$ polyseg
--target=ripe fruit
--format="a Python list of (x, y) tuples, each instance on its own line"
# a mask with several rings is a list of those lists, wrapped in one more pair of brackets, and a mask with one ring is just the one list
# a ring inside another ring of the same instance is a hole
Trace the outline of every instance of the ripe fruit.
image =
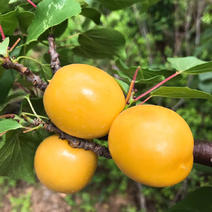
[(192, 133), (184, 119), (175, 112), (169, 109), (160, 106), (150, 105), (140, 105), (138, 106), (132, 107), (124, 111), (114, 120), (109, 133), (109, 147), (112, 157), (117, 165), (127, 176), (140, 183), (156, 187), (161, 187), (173, 185), (183, 180), (188, 175), (192, 168), (193, 162), (193, 147), (194, 143)]
[(102, 70), (92, 66), (84, 64), (73, 64), (65, 66), (56, 72), (56, 73), (50, 82), (44, 94), (44, 103), (45, 109), (52, 122), (61, 130), (73, 136), (89, 139), (94, 138), (101, 137), (107, 134), (114, 118), (122, 111), (125, 105), (125, 98), (121, 89), (115, 79)]
[(88, 151), (81, 149), (72, 148), (68, 143), (68, 141), (59, 139), (59, 136), (54, 135), (45, 139), (39, 146), (36, 152), (34, 162), (35, 171), (40, 181), (47, 187), (52, 190), (59, 192), (68, 193), (72, 193), (80, 190), (88, 184), (94, 173), (97, 165), (97, 156), (92, 151)]

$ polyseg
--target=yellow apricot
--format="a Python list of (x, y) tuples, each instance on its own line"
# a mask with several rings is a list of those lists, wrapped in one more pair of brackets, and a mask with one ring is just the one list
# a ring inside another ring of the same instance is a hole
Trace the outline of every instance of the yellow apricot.
[(125, 97), (120, 87), (113, 77), (102, 70), (90, 65), (82, 64), (71, 64), (63, 67), (56, 72), (49, 84), (44, 94), (44, 106), (47, 113), (53, 123), (61, 130), (73, 136), (88, 139), (101, 137), (107, 134), (114, 118), (122, 111), (125, 105)]
[(67, 140), (61, 140), (58, 136), (54, 135), (45, 139), (38, 147), (35, 155), (34, 164), (36, 174), (39, 179), (44, 185), (50, 189), (58, 192), (67, 193), (73, 193), (79, 191), (87, 185), (91, 179), (95, 171), (97, 164), (97, 158), (96, 154), (91, 151), (87, 151), (83, 149), (72, 148), (69, 144)]
[(129, 177), (136, 181), (149, 186), (158, 187), (170, 186), (178, 183), (188, 176), (192, 168), (193, 162), (193, 147), (194, 143), (192, 133), (186, 121), (179, 115), (175, 112), (164, 107), (152, 105), (138, 105), (128, 109), (119, 114), (112, 124), (109, 134), (109, 149), (113, 159), (119, 168)]

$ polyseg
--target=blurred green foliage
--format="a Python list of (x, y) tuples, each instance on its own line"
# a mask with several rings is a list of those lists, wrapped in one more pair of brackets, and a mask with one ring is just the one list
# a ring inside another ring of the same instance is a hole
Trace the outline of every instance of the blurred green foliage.
[(11, 212), (18, 212), (16, 211), (25, 212), (30, 212), (31, 201), (30, 197), (31, 199), (31, 193), (27, 193), (29, 194), (22, 195), (16, 198), (17, 197), (10, 197), (10, 200), (12, 208)]

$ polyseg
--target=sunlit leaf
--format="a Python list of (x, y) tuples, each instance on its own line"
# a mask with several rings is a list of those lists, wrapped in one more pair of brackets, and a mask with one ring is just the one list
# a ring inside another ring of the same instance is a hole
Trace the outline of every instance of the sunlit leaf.
[(183, 73), (192, 74), (198, 74), (206, 72), (211, 72), (212, 70), (212, 61), (208, 62), (204, 61), (192, 56), (188, 56), (190, 57), (184, 57), (172, 58), (168, 58), (168, 60), (173, 68), (177, 70), (178, 71), (182, 71)]
[(1, 133), (8, 131), (13, 130), (20, 128), (22, 128), (22, 125), (17, 122), (17, 121), (10, 119), (0, 119), (0, 133)]
[(156, 90), (152, 92), (151, 93), (152, 96), (168, 97), (171, 98), (194, 98), (205, 99), (212, 100), (212, 95), (209, 95), (211, 94), (199, 90), (193, 89), (186, 87), (161, 87)]
[(0, 42), (0, 55), (7, 56), (7, 52), (9, 44), (9, 38), (8, 37), (6, 38), (5, 39), (1, 44)]
[(129, 84), (128, 84), (121, 80), (117, 79), (115, 79), (119, 84), (125, 94), (127, 94), (129, 89)]
[(208, 72), (212, 72), (212, 60), (211, 62), (207, 62), (196, 66), (191, 68), (184, 71), (184, 73), (193, 74), (198, 74)]
[(80, 4), (75, 0), (44, 0), (39, 3), (37, 8), (36, 9), (35, 17), (34, 18), (32, 22), (32, 23), (28, 29), (28, 33), (27, 42), (28, 43), (32, 41), (37, 40), (38, 37), (49, 28), (51, 27), (59, 24), (68, 18), (75, 16), (81, 12)]

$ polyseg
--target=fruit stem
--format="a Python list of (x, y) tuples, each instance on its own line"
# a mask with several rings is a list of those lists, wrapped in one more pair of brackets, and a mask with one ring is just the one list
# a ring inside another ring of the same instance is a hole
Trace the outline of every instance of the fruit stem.
[(33, 113), (38, 120), (42, 120), (41, 119), (36, 112), (32, 104), (28, 95), (26, 96), (25, 97), (25, 98), (29, 104), (30, 107)]
[(27, 133), (41, 128), (43, 126), (39, 125), (38, 126), (31, 128), (25, 128), (27, 129), (23, 131), (23, 133)]
[(139, 105), (141, 105), (148, 101), (152, 96), (150, 96), (145, 99), (145, 100), (138, 104)]
[(10, 49), (9, 51), (12, 52), (15, 47), (16, 47), (19, 42), (20, 42), (21, 38), (18, 38), (11, 48)]
[[(21, 115), (25, 115), (34, 117), (38, 118), (35, 116), (35, 114), (28, 113), (26, 112), (22, 112)], [(48, 118), (44, 116), (38, 115), (38, 117), (43, 119), (50, 120)]]
[(133, 78), (131, 82), (127, 96), (125, 101), (126, 103), (127, 104), (131, 96), (133, 88), (134, 88), (135, 83), (138, 71), (140, 70), (140, 66), (138, 66), (134, 74)]
[(27, 0), (29, 4), (30, 3), (34, 8), (38, 8), (37, 7), (31, 0)]
[(157, 84), (153, 87), (147, 91), (136, 98), (135, 97), (134, 102), (136, 102), (137, 101), (151, 92), (162, 85), (168, 81), (181, 73), (182, 72), (177, 72), (173, 74)]
[(5, 35), (2, 27), (0, 24), (0, 33), (3, 41), (5, 39)]
[(34, 62), (40, 64), (38, 65), (42, 66), (47, 64), (43, 64), (37, 60), (33, 58), (26, 56), (20, 56), (14, 60), (13, 61), (15, 62), (19, 62), (20, 59), (25, 59), (30, 60)]

